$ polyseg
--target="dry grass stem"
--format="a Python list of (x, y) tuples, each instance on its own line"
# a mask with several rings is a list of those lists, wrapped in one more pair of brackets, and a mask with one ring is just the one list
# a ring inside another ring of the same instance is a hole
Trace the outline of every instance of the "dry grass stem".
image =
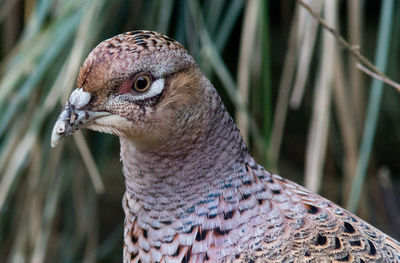
[[(321, 186), (327, 143), (330, 119), (331, 92), (333, 80), (334, 65), (336, 44), (333, 36), (324, 31), (323, 33), (322, 54), (324, 54), (321, 58), (321, 71), (318, 75), (314, 90), (315, 91), (313, 105), (313, 111), (311, 123), (309, 130), (306, 153), (305, 180), (305, 184), (311, 191), (318, 192)], [(326, 2), (324, 6), (324, 13), (329, 22), (336, 24), (337, 1), (332, 0)]]
[[(303, 96), (307, 79), (309, 75), (310, 66), (315, 45), (317, 36), (318, 23), (311, 18), (304, 9), (298, 9), (299, 14), (298, 17), (298, 31), (297, 35), (298, 39), (298, 56), (297, 71), (292, 94), (290, 101), (290, 105), (292, 109), (298, 109), (301, 103)], [(312, 4), (315, 9), (320, 10), (324, 3), (320, 1), (313, 1)]]
[(89, 147), (80, 131), (77, 131), (73, 136), (80, 153), (82, 155), (84, 163), (87, 168), (95, 190), (99, 194), (104, 192), (104, 185), (100, 175), (100, 173), (92, 156), (90, 152)]
[[(354, 46), (347, 42), (339, 33), (336, 29), (330, 26), (329, 25), (317, 12), (314, 12), (312, 8), (302, 0), (298, 0), (298, 3), (306, 9), (307, 9), (310, 14), (328, 31), (334, 35), (338, 42), (342, 45), (354, 56), (362, 63), (365, 65), (375, 73), (379, 76), (394, 83), (391, 79), (382, 72), (373, 64), (365, 57), (360, 53), (359, 48), (358, 46)], [(400, 92), (400, 89), (396, 88), (399, 92)]]
[[(238, 97), (241, 98), (245, 108), (249, 107), (248, 106), (249, 94), (250, 76), (251, 64), (254, 51), (254, 45), (256, 33), (259, 2), (258, 0), (251, 0), (247, 2), (245, 12), (243, 27), (241, 39), (240, 48), (238, 67)], [(238, 126), (246, 143), (248, 143), (248, 130), (249, 122), (247, 114), (243, 111), (239, 109), (236, 114), (236, 118)]]
[(343, 200), (347, 201), (349, 194), (352, 181), (356, 170), (358, 151), (357, 133), (356, 124), (354, 120), (355, 116), (352, 112), (350, 91), (346, 90), (347, 85), (343, 70), (344, 72), (343, 60), (339, 53), (339, 50), (336, 50), (335, 63), (334, 94), (335, 109), (336, 109), (338, 121), (338, 127), (340, 131), (344, 153), (342, 158), (344, 165), (344, 173), (345, 177), (343, 187)]
[(374, 78), (383, 82), (388, 85), (393, 87), (396, 89), (400, 92), (400, 84), (388, 78), (387, 78), (375, 73), (362, 65), (359, 63), (356, 64), (356, 65), (358, 69), (359, 69), (368, 75)]
[[(349, 72), (347, 75), (349, 79), (350, 94), (350, 98), (348, 107), (352, 107), (355, 117), (354, 121), (356, 125), (357, 133), (360, 136), (363, 126), (363, 122), (365, 114), (365, 98), (366, 90), (364, 89), (363, 78), (362, 73), (354, 66), (357, 62), (357, 58), (350, 53), (347, 53), (347, 68)], [(350, 1), (347, 1), (347, 11), (349, 20), (348, 25), (348, 36), (349, 42), (355, 45), (359, 45), (362, 43), (363, 23), (363, 0), (354, 0)]]

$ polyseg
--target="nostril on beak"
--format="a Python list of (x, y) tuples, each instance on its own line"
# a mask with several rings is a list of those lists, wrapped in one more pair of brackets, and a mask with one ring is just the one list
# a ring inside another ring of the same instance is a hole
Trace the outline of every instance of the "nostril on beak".
[(65, 122), (57, 122), (55, 126), (55, 130), (57, 134), (62, 135), (65, 131)]

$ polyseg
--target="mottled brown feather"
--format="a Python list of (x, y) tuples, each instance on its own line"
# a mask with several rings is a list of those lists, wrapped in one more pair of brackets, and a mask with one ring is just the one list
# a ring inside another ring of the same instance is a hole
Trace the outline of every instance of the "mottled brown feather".
[[(237, 128), (211, 83), (203, 74), (187, 51), (177, 42), (156, 32), (146, 31), (135, 31), (119, 35), (100, 43), (89, 55), (82, 66), (76, 86), (91, 94), (92, 100), (86, 107), (94, 111), (107, 111), (119, 117), (111, 130), (121, 138), (121, 157), (126, 184), (123, 206), (126, 216), (124, 234), (124, 262), (400, 262), (400, 247), (399, 243), (354, 215), (328, 200), (290, 181), (270, 173), (256, 163), (250, 155)], [(156, 80), (164, 80), (164, 86), (161, 94), (145, 101), (118, 100), (119, 86), (141, 72), (147, 72)]]

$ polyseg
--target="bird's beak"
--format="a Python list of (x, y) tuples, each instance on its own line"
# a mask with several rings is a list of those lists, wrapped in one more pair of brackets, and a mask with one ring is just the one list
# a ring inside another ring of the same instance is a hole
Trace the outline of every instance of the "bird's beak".
[(71, 94), (69, 100), (68, 100), (64, 109), (59, 116), (53, 128), (51, 138), (51, 146), (56, 147), (59, 143), (61, 139), (72, 134), (77, 130), (84, 127), (88, 126), (94, 122), (98, 118), (107, 116), (112, 114), (104, 111), (92, 111), (84, 109), (90, 101), (91, 97), (90, 93), (85, 91), (81, 88), (79, 89), (75, 89)]

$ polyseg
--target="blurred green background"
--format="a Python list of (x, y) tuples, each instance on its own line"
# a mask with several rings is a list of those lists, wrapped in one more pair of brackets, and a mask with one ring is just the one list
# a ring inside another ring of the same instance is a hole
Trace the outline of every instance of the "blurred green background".
[[(395, 238), (400, 239), (400, 95), (395, 89), (370, 78), (355, 67), (356, 60), (300, 6), (293, 0), (272, 1), (256, 0), (112, 0), (0, 0), (0, 262), (122, 262), (123, 213), (121, 206), (124, 184), (119, 157), (119, 143), (117, 137), (86, 131), (67, 138), (55, 149), (50, 149), (50, 134), (55, 121), (74, 86), (80, 65), (93, 47), (102, 40), (123, 32), (139, 29), (156, 30), (176, 39), (186, 47), (216, 87), (238, 124), (256, 159), (268, 168), (315, 191), (349, 209)], [(374, 1), (353, 0), (349, 1), (319, 1), (308, 1), (314, 9), (358, 50), (395, 81), (400, 82), (400, 2), (392, 0)]]

